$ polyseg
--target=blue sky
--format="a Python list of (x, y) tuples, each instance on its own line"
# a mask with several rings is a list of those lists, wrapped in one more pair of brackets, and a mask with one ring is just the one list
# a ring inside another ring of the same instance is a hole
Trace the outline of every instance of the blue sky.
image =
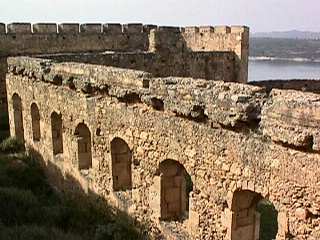
[(252, 32), (256, 32), (278, 30), (289, 30), (296, 29), (301, 30), (320, 31), (320, 0), (0, 0), (0, 22), (10, 23), (19, 21), (36, 22), (108, 22), (118, 22), (122, 23), (135, 22), (151, 23), (162, 25), (176, 25), (180, 26), (191, 25), (246, 25), (250, 27)]

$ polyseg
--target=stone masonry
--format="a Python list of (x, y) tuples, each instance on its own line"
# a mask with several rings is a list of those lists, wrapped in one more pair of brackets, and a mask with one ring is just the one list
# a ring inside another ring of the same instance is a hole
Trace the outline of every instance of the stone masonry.
[[(319, 101), (319, 94), (290, 90), (272, 89), (233, 82), (213, 81), (188, 77), (164, 76), (151, 72), (85, 63), (64, 62), (63, 57), (47, 56), (53, 59), (22, 57), (9, 58), (6, 81), (11, 134), (25, 141), (27, 148), (38, 153), (44, 160), (47, 167), (54, 165), (57, 171), (66, 179), (71, 175), (86, 193), (92, 192), (105, 198), (109, 203), (122, 209), (142, 222), (148, 222), (152, 227), (150, 231), (160, 232), (168, 239), (203, 239), (258, 240), (261, 227), (260, 215), (256, 210), (257, 203), (263, 199), (270, 201), (278, 211), (276, 239), (296, 239), (315, 240), (320, 238), (320, 157), (319, 153), (320, 141), (319, 128), (320, 120), (317, 112)], [(53, 176), (52, 182), (67, 190), (73, 187), (63, 181), (56, 183)]]
[(12, 23), (7, 25), (0, 23), (0, 111), (6, 111), (5, 85), (6, 61), (7, 56), (45, 54), (63, 54), (82, 53), (113, 51), (118, 55), (110, 54), (101, 56), (77, 57), (83, 62), (103, 64), (148, 71), (159, 72), (161, 76), (174, 76), (185, 77), (192, 76), (200, 78), (242, 82), (247, 82), (249, 28), (243, 26), (197, 27), (188, 27), (184, 28), (174, 27), (167, 27), (152, 25), (144, 25), (137, 23), (124, 24), (110, 23), (103, 24), (97, 23), (82, 24), (72, 23), (55, 24), (51, 23), (40, 23), (36, 24), (24, 23)]

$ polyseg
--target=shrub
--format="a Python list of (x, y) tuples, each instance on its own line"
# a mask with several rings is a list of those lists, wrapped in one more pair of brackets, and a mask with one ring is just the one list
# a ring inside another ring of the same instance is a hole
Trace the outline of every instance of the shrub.
[[(56, 239), (85, 240), (94, 239), (92, 240), (112, 239), (116, 240), (129, 239), (144, 239), (131, 219), (125, 214), (118, 212), (114, 208), (107, 206), (105, 200), (101, 199), (94, 195), (71, 195), (60, 192), (59, 194), (53, 190), (48, 183), (43, 170), (37, 160), (24, 152), (12, 154), (0, 154), (0, 240), (7, 240), (12, 239), (19, 240)], [(15, 140), (6, 140), (5, 146), (12, 145)]]
[(12, 184), (16, 187), (23, 189), (27, 189), (31, 190), (34, 194), (38, 195), (46, 195), (46, 197), (51, 194), (52, 194), (52, 190), (47, 182), (43, 171), (39, 164), (35, 159), (28, 155), (24, 153), (15, 155), (9, 160), (8, 165), (7, 174), (11, 179)]
[(15, 138), (14, 137), (10, 137), (4, 140), (4, 141), (0, 143), (0, 152), (5, 153), (13, 153), (22, 152), (20, 151), (24, 150), (24, 144)]
[(55, 240), (59, 239), (60, 240), (79, 240), (83, 239), (79, 236), (74, 234), (69, 233), (65, 233), (55, 228), (51, 228), (32, 225), (21, 225), (23, 226), (6, 227), (2, 228), (0, 234), (0, 239), (3, 240)]
[(38, 200), (31, 191), (27, 190), (21, 190), (13, 187), (7, 188), (2, 187), (0, 190), (0, 213), (1, 211), (0, 219), (4, 225), (12, 225), (19, 224), (27, 222), (32, 221), (32, 213), (38, 206)]

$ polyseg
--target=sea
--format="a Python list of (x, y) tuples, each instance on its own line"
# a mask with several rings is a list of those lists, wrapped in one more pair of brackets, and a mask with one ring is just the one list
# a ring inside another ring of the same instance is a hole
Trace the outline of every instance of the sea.
[(313, 79), (320, 80), (320, 62), (303, 61), (283, 60), (256, 60), (250, 59), (249, 62), (249, 78), (248, 76), (249, 81), (277, 80), (284, 79), (282, 80), (295, 79)]

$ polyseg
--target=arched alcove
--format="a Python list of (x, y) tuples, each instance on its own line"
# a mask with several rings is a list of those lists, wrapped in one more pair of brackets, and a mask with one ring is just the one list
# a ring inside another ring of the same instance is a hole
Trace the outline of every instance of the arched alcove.
[(76, 127), (75, 134), (75, 135), (77, 139), (78, 162), (78, 164), (79, 170), (86, 169), (88, 169), (92, 167), (92, 157), (91, 138), (91, 133), (89, 129), (86, 124), (82, 123), (81, 123)]
[(63, 153), (63, 137), (62, 120), (62, 115), (55, 112), (54, 111), (51, 115), (51, 122), (52, 140), (53, 154), (55, 155)]
[(14, 122), (15, 136), (19, 141), (24, 142), (24, 129), (23, 124), (22, 105), (22, 101), (19, 95), (15, 93), (12, 98), (14, 119)]
[(31, 113), (32, 127), (33, 141), (40, 141), (41, 136), (40, 123), (40, 114), (39, 109), (36, 103), (33, 103), (31, 106)]
[(261, 194), (248, 190), (238, 190), (234, 192), (231, 209), (233, 214), (231, 215), (233, 216), (231, 230), (231, 240), (271, 240), (276, 238), (277, 232), (277, 212), (271, 202), (263, 198)]
[(160, 163), (159, 167), (161, 192), (160, 195), (160, 220), (179, 220), (183, 218), (188, 213), (189, 203), (189, 194), (192, 189), (192, 182), (190, 176), (187, 172), (183, 165), (178, 162), (174, 160), (169, 159)]
[(111, 149), (112, 167), (113, 189), (115, 191), (127, 190), (132, 189), (132, 182), (131, 163), (132, 155), (130, 149), (128, 145), (123, 139), (119, 138), (114, 138), (111, 142)]

